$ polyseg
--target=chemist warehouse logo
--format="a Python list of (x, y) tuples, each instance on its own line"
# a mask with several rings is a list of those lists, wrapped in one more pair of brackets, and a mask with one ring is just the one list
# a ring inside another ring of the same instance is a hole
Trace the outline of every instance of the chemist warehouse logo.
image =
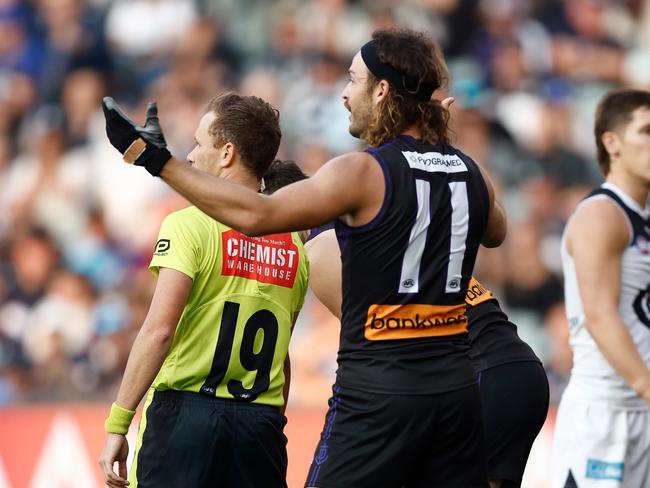
[(374, 340), (411, 339), (429, 337), (454, 335), (467, 332), (467, 318), (465, 314), (466, 308), (465, 303), (458, 305), (435, 305), (417, 304), (397, 305), (375, 304), (369, 306), (364, 335), (367, 340)]
[(234, 230), (229, 230), (222, 234), (223, 251), (222, 266), (222, 276), (235, 276), (255, 280), (259, 282), (273, 284), (289, 288), (293, 286), (299, 262), (299, 256), (297, 246), (293, 243), (291, 234), (280, 234), (258, 237), (248, 237)]

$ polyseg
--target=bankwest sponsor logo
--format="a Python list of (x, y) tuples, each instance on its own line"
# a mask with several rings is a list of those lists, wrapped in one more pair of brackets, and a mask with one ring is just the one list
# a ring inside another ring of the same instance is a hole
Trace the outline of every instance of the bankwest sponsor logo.
[(299, 261), (298, 247), (293, 243), (291, 234), (279, 234), (257, 237), (248, 237), (234, 230), (229, 230), (222, 234), (223, 251), (222, 276), (236, 276), (276, 285), (292, 288), (293, 286)]
[(494, 297), (492, 291), (486, 288), (479, 282), (473, 277), (472, 277), (469, 284), (468, 289), (465, 300), (466, 303), (471, 306), (475, 306), (491, 299)]
[(466, 308), (465, 303), (458, 305), (437, 305), (417, 304), (397, 305), (375, 304), (369, 306), (364, 335), (367, 340), (380, 340), (409, 339), (429, 337), (454, 335), (467, 332), (467, 318), (465, 314)]
[(464, 162), (457, 155), (451, 154), (444, 154), (436, 152), (420, 153), (416, 152), (404, 151), (402, 153), (406, 159), (411, 168), (417, 169), (428, 172), (443, 172), (447, 173), (468, 172), (467, 168)]

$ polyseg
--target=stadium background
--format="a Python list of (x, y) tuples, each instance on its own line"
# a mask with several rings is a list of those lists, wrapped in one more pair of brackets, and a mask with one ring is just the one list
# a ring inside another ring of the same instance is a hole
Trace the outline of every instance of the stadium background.
[[(530, 460), (524, 487), (547, 487), (548, 457), (555, 408), (571, 367), (563, 305), (559, 244), (562, 227), (575, 204), (600, 178), (594, 158), (592, 127), (595, 103), (607, 89), (619, 86), (650, 88), (650, 0), (561, 0), (202, 0), (0, 0), (0, 488), (100, 486), (96, 460), (103, 440), (102, 421), (118, 387), (130, 346), (147, 310), (154, 282), (146, 268), (162, 217), (187, 203), (143, 170), (122, 164), (105, 137), (99, 100), (110, 93), (139, 121), (147, 101), (157, 100), (165, 133), (173, 154), (184, 155), (192, 148), (194, 129), (210, 96), (227, 88), (264, 97), (280, 109), (284, 138), (279, 156), (297, 160), (309, 175), (331, 156), (359, 147), (347, 133), (348, 115), (339, 99), (351, 57), (375, 28), (394, 24), (429, 31), (444, 48), (452, 77), (448, 91), (458, 99), (452, 110), (455, 144), (490, 169), (509, 214), (509, 237), (499, 249), (480, 252), (476, 275), (493, 288), (523, 336), (543, 359), (551, 385), (552, 410)], [(290, 487), (300, 487), (322, 423), (322, 415), (334, 376), (338, 324), (312, 297), (308, 297), (291, 345), (293, 369), (289, 415)]]

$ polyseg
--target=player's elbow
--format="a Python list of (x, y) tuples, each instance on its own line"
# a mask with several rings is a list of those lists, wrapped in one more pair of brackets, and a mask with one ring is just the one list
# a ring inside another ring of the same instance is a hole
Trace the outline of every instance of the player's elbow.
[(266, 229), (265, 224), (265, 220), (260, 214), (255, 212), (250, 212), (242, 221), (239, 230), (244, 234), (250, 237), (256, 237), (270, 233)]
[(484, 247), (489, 248), (493, 248), (497, 247), (501, 245), (505, 239), (505, 233), (500, 235), (488, 236), (484, 236), (484, 237), (481, 243)]
[(484, 235), (482, 239), (481, 244), (485, 247), (489, 248), (493, 248), (497, 247), (501, 245), (505, 239), (507, 232), (507, 227), (504, 220), (503, 225), (502, 225), (488, 229)]
[(594, 337), (598, 337), (603, 330), (610, 329), (616, 322), (616, 315), (606, 311), (596, 310), (585, 311), (585, 325), (589, 333)]
[(152, 350), (164, 351), (168, 350), (172, 343), (176, 328), (166, 324), (158, 324), (144, 323), (142, 332), (145, 336), (149, 345)]
[(168, 328), (164, 328), (157, 331), (153, 336), (153, 341), (161, 347), (166, 349), (170, 346), (174, 336), (174, 333)]
[(273, 207), (267, 202), (263, 202), (263, 204), (246, 212), (239, 223), (238, 230), (247, 236), (254, 237), (276, 233), (284, 230), (279, 230), (278, 219), (274, 216)]
[(499, 202), (496, 202), (490, 213), (486, 229), (481, 242), (483, 246), (490, 248), (497, 247), (502, 244), (505, 239), (507, 232), (507, 221), (505, 211)]

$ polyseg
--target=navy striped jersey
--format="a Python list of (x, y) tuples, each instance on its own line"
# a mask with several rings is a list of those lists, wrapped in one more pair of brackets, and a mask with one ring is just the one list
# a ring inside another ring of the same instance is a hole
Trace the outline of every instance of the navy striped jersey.
[(335, 227), (341, 250), (342, 266), (342, 324), (338, 364), (337, 381), (340, 385), (367, 391), (408, 394), (445, 392), (475, 383), (475, 373), (468, 355), (467, 320), (465, 313), (465, 297), (481, 239), (485, 231), (489, 210), (488, 192), (479, 168), (473, 160), (452, 146), (443, 143), (431, 144), (420, 142), (409, 136), (400, 136), (377, 148), (367, 149), (381, 167), (385, 180), (385, 197), (378, 215), (367, 225), (351, 227), (337, 220)]

